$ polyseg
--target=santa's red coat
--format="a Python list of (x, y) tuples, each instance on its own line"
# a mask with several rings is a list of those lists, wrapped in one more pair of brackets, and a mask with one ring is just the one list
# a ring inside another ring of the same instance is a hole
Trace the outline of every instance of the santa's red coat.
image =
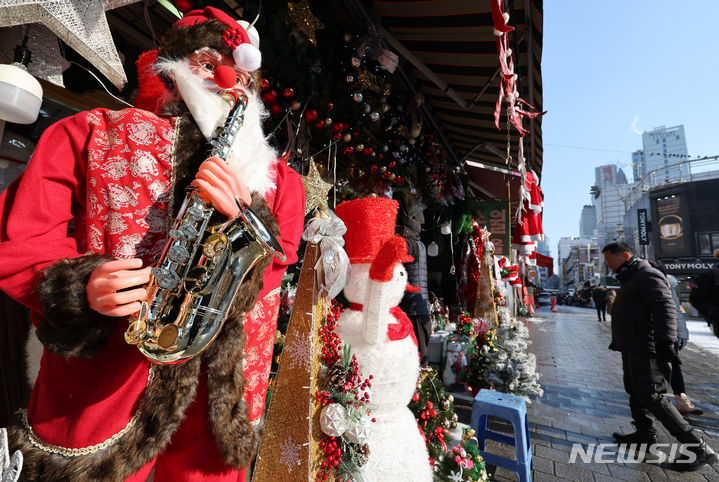
[[(117, 112), (99, 109), (72, 116), (49, 127), (40, 140), (26, 171), (19, 180), (0, 195), (1, 228), (0, 237), (0, 289), (30, 308), (33, 324), (38, 325), (43, 317), (39, 298), (33, 293), (40, 271), (60, 259), (80, 257), (89, 250), (124, 257), (143, 257), (147, 263), (164, 243), (165, 232), (157, 227), (166, 225), (167, 202), (172, 195), (162, 197), (162, 184), (172, 187), (173, 153), (176, 123), (174, 118), (162, 118), (138, 109), (127, 109)], [(123, 336), (127, 324), (120, 319), (103, 352), (93, 359), (64, 358), (45, 351), (28, 408), (28, 419), (36, 435), (47, 443), (73, 448), (84, 447), (102, 442), (125, 428), (135, 412), (147, 383), (150, 364), (135, 347), (125, 344)], [(249, 402), (249, 420), (258, 420), (263, 408), (274, 339), (281, 278), (288, 265), (297, 261), (297, 249), (303, 225), (304, 191), (298, 174), (281, 161), (274, 165), (276, 189), (264, 195), (279, 224), (281, 244), (287, 256), (285, 263), (274, 259), (264, 276), (264, 285), (255, 310), (248, 316), (245, 373), (247, 384), (244, 398)], [(141, 246), (132, 240), (147, 235), (150, 242)], [(124, 192), (114, 192), (112, 184), (132, 188)], [(138, 150), (150, 156), (143, 160), (138, 157)], [(156, 159), (156, 164), (148, 161), (149, 157)], [(67, 234), (72, 223), (73, 234)]]

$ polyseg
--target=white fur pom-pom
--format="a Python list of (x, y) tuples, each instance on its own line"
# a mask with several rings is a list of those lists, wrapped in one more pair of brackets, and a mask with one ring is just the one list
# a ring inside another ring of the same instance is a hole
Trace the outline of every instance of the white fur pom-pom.
[(233, 57), (237, 66), (247, 72), (251, 72), (261, 67), (261, 53), (259, 49), (250, 44), (246, 43), (240, 45), (233, 50)]
[(503, 17), (506, 25), (507, 23), (508, 25), (510, 17), (509, 13), (505, 12), (504, 14), (503, 12)]
[(494, 30), (493, 28), (493, 32), (495, 36), (499, 37), (503, 35), (503, 32), (495, 28)]

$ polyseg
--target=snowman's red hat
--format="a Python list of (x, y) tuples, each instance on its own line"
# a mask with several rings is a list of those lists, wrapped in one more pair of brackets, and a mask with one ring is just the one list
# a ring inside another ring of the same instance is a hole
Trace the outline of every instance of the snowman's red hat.
[(398, 208), (398, 202), (388, 198), (377, 197), (373, 198), (364, 198), (343, 202), (335, 209), (335, 213), (345, 224), (347, 231), (345, 238), (345, 249), (351, 263), (372, 263), (386, 242), (398, 238), (402, 241), (392, 241), (398, 249), (390, 250), (394, 253), (391, 260), (383, 260), (383, 265), (410, 262), (415, 258), (407, 254), (407, 247), (403, 238), (395, 236), (396, 219)]

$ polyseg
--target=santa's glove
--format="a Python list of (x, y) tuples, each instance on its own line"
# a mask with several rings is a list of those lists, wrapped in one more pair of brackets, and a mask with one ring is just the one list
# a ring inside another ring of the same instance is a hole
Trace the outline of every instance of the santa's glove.
[(668, 363), (678, 361), (678, 355), (673, 342), (669, 341), (667, 342), (656, 342), (655, 347), (656, 355), (659, 360)]

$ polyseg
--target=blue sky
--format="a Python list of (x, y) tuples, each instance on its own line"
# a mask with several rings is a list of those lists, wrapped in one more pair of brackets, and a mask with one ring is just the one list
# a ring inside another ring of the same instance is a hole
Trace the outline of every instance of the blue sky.
[[(690, 157), (719, 154), (719, 38), (716, 27), (719, 17), (719, 2), (714, 0), (691, 1), (645, 0), (624, 1), (610, 0), (549, 0), (544, 2), (544, 24), (542, 70), (545, 115), (543, 121), (544, 162), (541, 185), (545, 195), (544, 230), (549, 239), (552, 255), (556, 257), (557, 241), (564, 236), (578, 236), (580, 214), (583, 204), (591, 204), (589, 190), (594, 181), (594, 166), (616, 163), (631, 181), (631, 152), (641, 148), (641, 132), (659, 126), (684, 125), (688, 150)], [(558, 146), (577, 146), (585, 149), (575, 149)], [(610, 152), (589, 149), (606, 149)]]

